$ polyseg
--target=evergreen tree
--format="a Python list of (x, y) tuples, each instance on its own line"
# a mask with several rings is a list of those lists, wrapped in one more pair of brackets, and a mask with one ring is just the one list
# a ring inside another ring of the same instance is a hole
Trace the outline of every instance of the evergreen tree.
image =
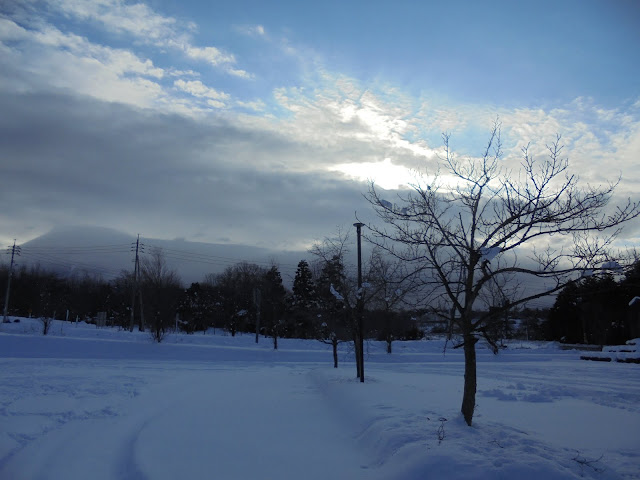
[(262, 298), (262, 318), (267, 329), (274, 342), (274, 349), (277, 349), (277, 341), (278, 337), (283, 335), (284, 331), (284, 320), (286, 289), (284, 288), (280, 272), (276, 266), (272, 266), (264, 275), (261, 298)]
[(628, 305), (623, 285), (617, 283), (612, 275), (588, 277), (578, 282), (567, 285), (558, 295), (545, 324), (545, 331), (547, 339), (571, 343), (614, 344), (621, 343), (629, 338), (627, 333), (628, 329), (626, 324)]
[(336, 293), (344, 296), (347, 283), (342, 258), (338, 255), (334, 255), (322, 265), (322, 269), (317, 283), (318, 299), (322, 310), (329, 311), (334, 311), (338, 308), (342, 308), (345, 302), (338, 297)]
[(301, 260), (298, 264), (294, 279), (293, 288), (292, 305), (297, 308), (308, 309), (313, 308), (316, 304), (316, 291), (312, 272), (308, 263), (306, 260)]
[(314, 318), (317, 314), (317, 294), (316, 287), (311, 269), (306, 260), (301, 260), (298, 264), (293, 283), (293, 292), (290, 303), (291, 309), (291, 315), (293, 323), (293, 330), (291, 333), (294, 337), (303, 338), (308, 338), (313, 337)]

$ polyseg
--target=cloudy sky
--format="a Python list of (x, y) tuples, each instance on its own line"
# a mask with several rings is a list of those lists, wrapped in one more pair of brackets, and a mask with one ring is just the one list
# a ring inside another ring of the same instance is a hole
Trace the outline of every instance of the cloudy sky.
[[(640, 183), (640, 4), (634, 0), (494, 1), (340, 1), (302, 2), (171, 0), (3, 0), (0, 4), (0, 213), (0, 243), (24, 242), (58, 225), (97, 225), (154, 238), (247, 244), (280, 249), (301, 249), (355, 220), (354, 212), (367, 221), (372, 215), (362, 196), (368, 177), (387, 190), (397, 188), (409, 179), (408, 170), (434, 170), (442, 132), (451, 132), (454, 149), (461, 155), (479, 155), (496, 116), (502, 123), (506, 157), (514, 156), (527, 141), (540, 151), (560, 132), (574, 170), (587, 182), (597, 184), (623, 176), (617, 193), (637, 198)], [(637, 228), (630, 228), (626, 237), (637, 244)]]

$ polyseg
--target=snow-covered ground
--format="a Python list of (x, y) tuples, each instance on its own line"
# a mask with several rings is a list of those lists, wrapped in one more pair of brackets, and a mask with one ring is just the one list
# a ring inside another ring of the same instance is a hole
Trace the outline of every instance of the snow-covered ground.
[(555, 344), (514, 343), (496, 357), (487, 350), (479, 351), (477, 407), (473, 427), (466, 427), (459, 412), (463, 379), (462, 352), (449, 349), (444, 357), (442, 340), (395, 343), (393, 355), (385, 354), (383, 344), (370, 341), (365, 366), (366, 383), (356, 381), (353, 357), (346, 344), (341, 351), (339, 369), (333, 369), (330, 347), (314, 341), (280, 339), (278, 352), (273, 350), (270, 339), (262, 338), (257, 346), (252, 335), (232, 337), (220, 334), (169, 335), (163, 344), (154, 344), (146, 333), (120, 331), (91, 325), (55, 322), (48, 337), (41, 336), (38, 320), (21, 319), (20, 323), (0, 324), (0, 479), (259, 479), (526, 479), (617, 478), (640, 479), (640, 370), (639, 365), (580, 361), (578, 351), (560, 351)]

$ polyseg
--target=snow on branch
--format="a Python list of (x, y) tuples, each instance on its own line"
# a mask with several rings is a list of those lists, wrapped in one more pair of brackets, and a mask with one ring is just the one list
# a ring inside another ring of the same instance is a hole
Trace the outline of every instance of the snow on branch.
[(479, 251), (482, 260), (490, 262), (503, 250), (501, 248), (496, 246), (497, 247), (488, 247), (480, 248)]
[(330, 293), (339, 301), (344, 301), (344, 298), (334, 287), (332, 283), (330, 286)]

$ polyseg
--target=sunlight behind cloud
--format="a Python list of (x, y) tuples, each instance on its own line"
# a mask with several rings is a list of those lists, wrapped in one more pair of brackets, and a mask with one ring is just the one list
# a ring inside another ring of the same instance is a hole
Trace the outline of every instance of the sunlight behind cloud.
[[(92, 223), (98, 212), (106, 225), (149, 233), (158, 224), (172, 236), (188, 236), (192, 226), (225, 204), (226, 219), (217, 218), (209, 237), (251, 242), (269, 237), (292, 246), (321, 235), (336, 224), (334, 205), (356, 205), (369, 179), (380, 189), (410, 189), (410, 185), (437, 188), (445, 194), (461, 184), (446, 172), (442, 134), (450, 135), (451, 154), (464, 161), (482, 156), (491, 127), (497, 118), (502, 125), (502, 169), (517, 176), (524, 147), (541, 162), (549, 156), (545, 146), (562, 134), (563, 156), (570, 160), (570, 173), (579, 173), (581, 184), (604, 185), (621, 177), (616, 196), (637, 198), (640, 182), (640, 100), (627, 95), (617, 102), (608, 102), (610, 85), (604, 98), (574, 82), (568, 84), (569, 96), (537, 100), (533, 92), (518, 102), (507, 95), (504, 102), (491, 102), (483, 95), (455, 94), (462, 71), (439, 69), (409, 74), (403, 69), (428, 62), (406, 62), (404, 55), (372, 55), (371, 62), (397, 61), (393, 69), (348, 67), (363, 58), (347, 47), (338, 55), (332, 38), (329, 51), (312, 21), (310, 30), (295, 22), (285, 29), (289, 8), (248, 21), (242, 9), (227, 18), (195, 13), (204, 6), (186, 0), (182, 8), (141, 0), (11, 0), (0, 5), (0, 101), (6, 121), (0, 152), (21, 169), (6, 168), (15, 177), (2, 192), (24, 211), (12, 211), (10, 216), (29, 220), (2, 221), (3, 230), (30, 236), (26, 223), (41, 232), (54, 222)], [(113, 197), (121, 199), (127, 210), (140, 209), (139, 184), (124, 189), (124, 178), (136, 180), (130, 169), (133, 164), (147, 175), (154, 171), (160, 180), (146, 186), (150, 214), (133, 214), (125, 221)], [(178, 213), (171, 221), (160, 217), (158, 204)], [(450, 91), (434, 84), (438, 76), (455, 82)], [(69, 213), (94, 202), (89, 217)], [(46, 196), (40, 181), (46, 171), (49, 178)], [(141, 143), (132, 132), (143, 131), (148, 143)], [(62, 191), (66, 199), (53, 202), (39, 198), (59, 198)], [(115, 158), (126, 159), (118, 168), (114, 167)], [(138, 128), (119, 128), (121, 121)], [(170, 178), (160, 173), (181, 171)], [(637, 242), (639, 225), (630, 240)], [(167, 199), (167, 188), (176, 193)]]
[(338, 171), (350, 177), (360, 181), (372, 181), (378, 186), (384, 189), (389, 190), (407, 188), (409, 184), (416, 182), (411, 170), (399, 165), (394, 165), (388, 157), (381, 162), (345, 163), (330, 168), (331, 171)]

